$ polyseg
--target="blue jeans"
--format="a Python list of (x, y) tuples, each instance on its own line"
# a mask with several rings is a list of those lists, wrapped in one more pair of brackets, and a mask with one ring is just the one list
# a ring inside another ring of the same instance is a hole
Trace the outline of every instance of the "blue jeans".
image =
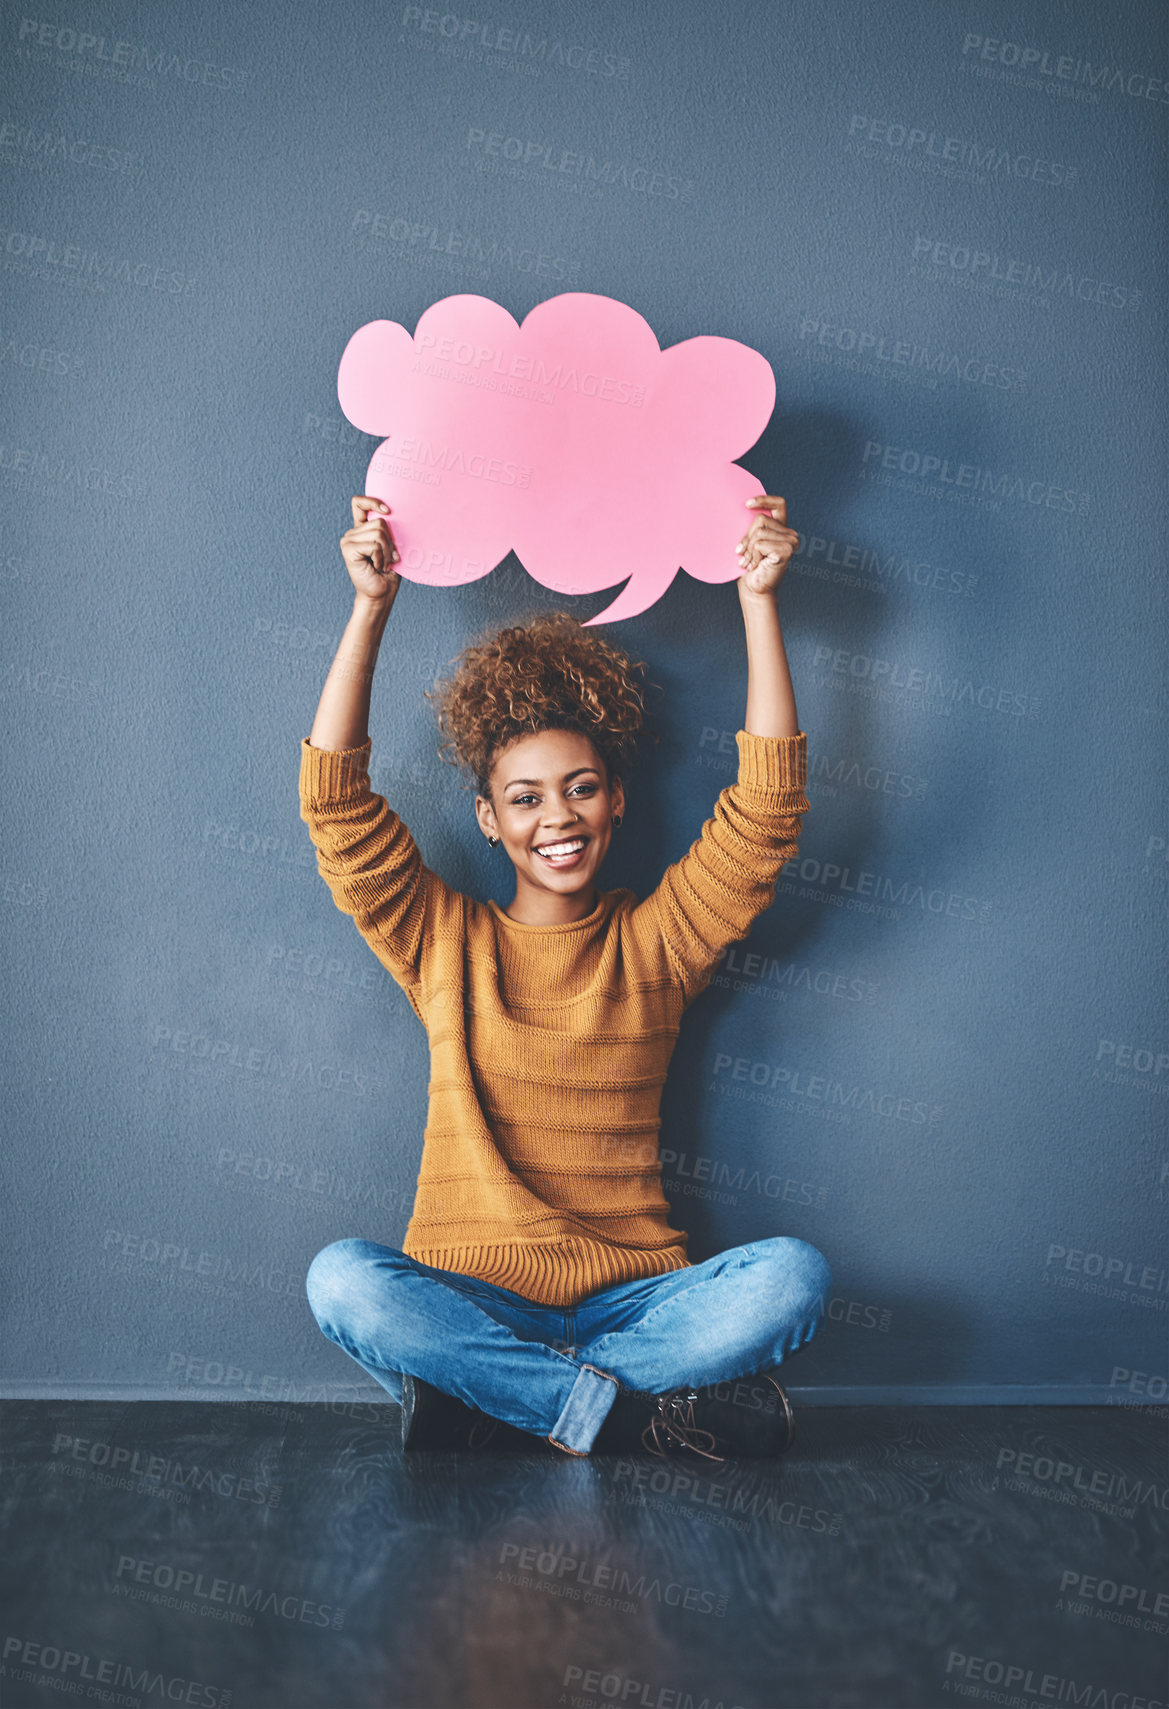
[(306, 1292), (319, 1328), (400, 1402), (402, 1373), (411, 1373), (469, 1405), (576, 1454), (587, 1454), (617, 1395), (616, 1378), (628, 1388), (657, 1393), (686, 1384), (699, 1388), (775, 1367), (813, 1337), (832, 1283), (829, 1267), (818, 1249), (796, 1237), (770, 1237), (731, 1248), (702, 1263), (599, 1290), (569, 1308), (544, 1306), (483, 1279), (422, 1264), (394, 1248), (359, 1238), (341, 1239), (320, 1250), (307, 1271)]

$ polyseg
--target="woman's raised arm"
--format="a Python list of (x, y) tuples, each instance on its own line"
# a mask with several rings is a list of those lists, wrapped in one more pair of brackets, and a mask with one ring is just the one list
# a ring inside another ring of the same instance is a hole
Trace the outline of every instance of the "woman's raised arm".
[(382, 501), (362, 495), (352, 498), (354, 525), (340, 540), (342, 554), (354, 586), (354, 607), (324, 686), (308, 741), (311, 747), (335, 752), (361, 747), (367, 739), (372, 684), (382, 637), (402, 578), (391, 566), (399, 559), (385, 518), (390, 509)]
[(744, 570), (737, 583), (745, 625), (748, 661), (748, 687), (743, 729), (750, 734), (768, 737), (793, 737), (799, 733), (798, 715), (775, 596), (775, 592), (798, 545), (798, 535), (786, 526), (786, 502), (781, 496), (758, 495), (748, 502), (756, 516), (739, 544), (739, 557)]

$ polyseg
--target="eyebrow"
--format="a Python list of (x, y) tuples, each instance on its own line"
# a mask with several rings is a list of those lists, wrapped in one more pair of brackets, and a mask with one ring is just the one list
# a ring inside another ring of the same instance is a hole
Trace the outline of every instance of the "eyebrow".
[[(525, 785), (539, 787), (543, 785), (543, 780), (519, 778), (508, 780), (504, 787), (508, 788), (514, 785)], [(591, 767), (582, 767), (565, 774), (562, 781), (567, 782), (583, 773), (591, 772), (599, 776), (599, 768)]]

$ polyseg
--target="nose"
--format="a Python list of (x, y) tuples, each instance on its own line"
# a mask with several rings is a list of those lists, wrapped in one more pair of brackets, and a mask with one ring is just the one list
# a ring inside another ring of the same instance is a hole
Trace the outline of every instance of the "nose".
[(573, 803), (566, 801), (558, 805), (550, 801), (544, 823), (550, 828), (555, 828), (576, 823), (580, 820), (579, 812)]

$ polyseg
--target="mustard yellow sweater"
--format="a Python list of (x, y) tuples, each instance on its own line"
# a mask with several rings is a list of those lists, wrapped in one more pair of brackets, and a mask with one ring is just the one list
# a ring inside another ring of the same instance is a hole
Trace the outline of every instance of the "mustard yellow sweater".
[(628, 889), (600, 892), (592, 914), (563, 926), (514, 923), (494, 900), (482, 903), (452, 889), (426, 865), (404, 822), (369, 785), (370, 744), (338, 752), (301, 744), (300, 807), (330, 893), (404, 991), (428, 1033), (431, 1065), (428, 1112), (415, 1203), (401, 1249), (423, 1263), (480, 1277), (542, 1304), (569, 1308), (599, 1288), (688, 1266), (687, 1234), (670, 1227), (657, 1147), (661, 1094), (684, 1008), (706, 987), (723, 947), (743, 937), (772, 900), (781, 867), (796, 851), (806, 800), (806, 736), (766, 738), (738, 731), (738, 781), (723, 789), (700, 837), (642, 902)]

